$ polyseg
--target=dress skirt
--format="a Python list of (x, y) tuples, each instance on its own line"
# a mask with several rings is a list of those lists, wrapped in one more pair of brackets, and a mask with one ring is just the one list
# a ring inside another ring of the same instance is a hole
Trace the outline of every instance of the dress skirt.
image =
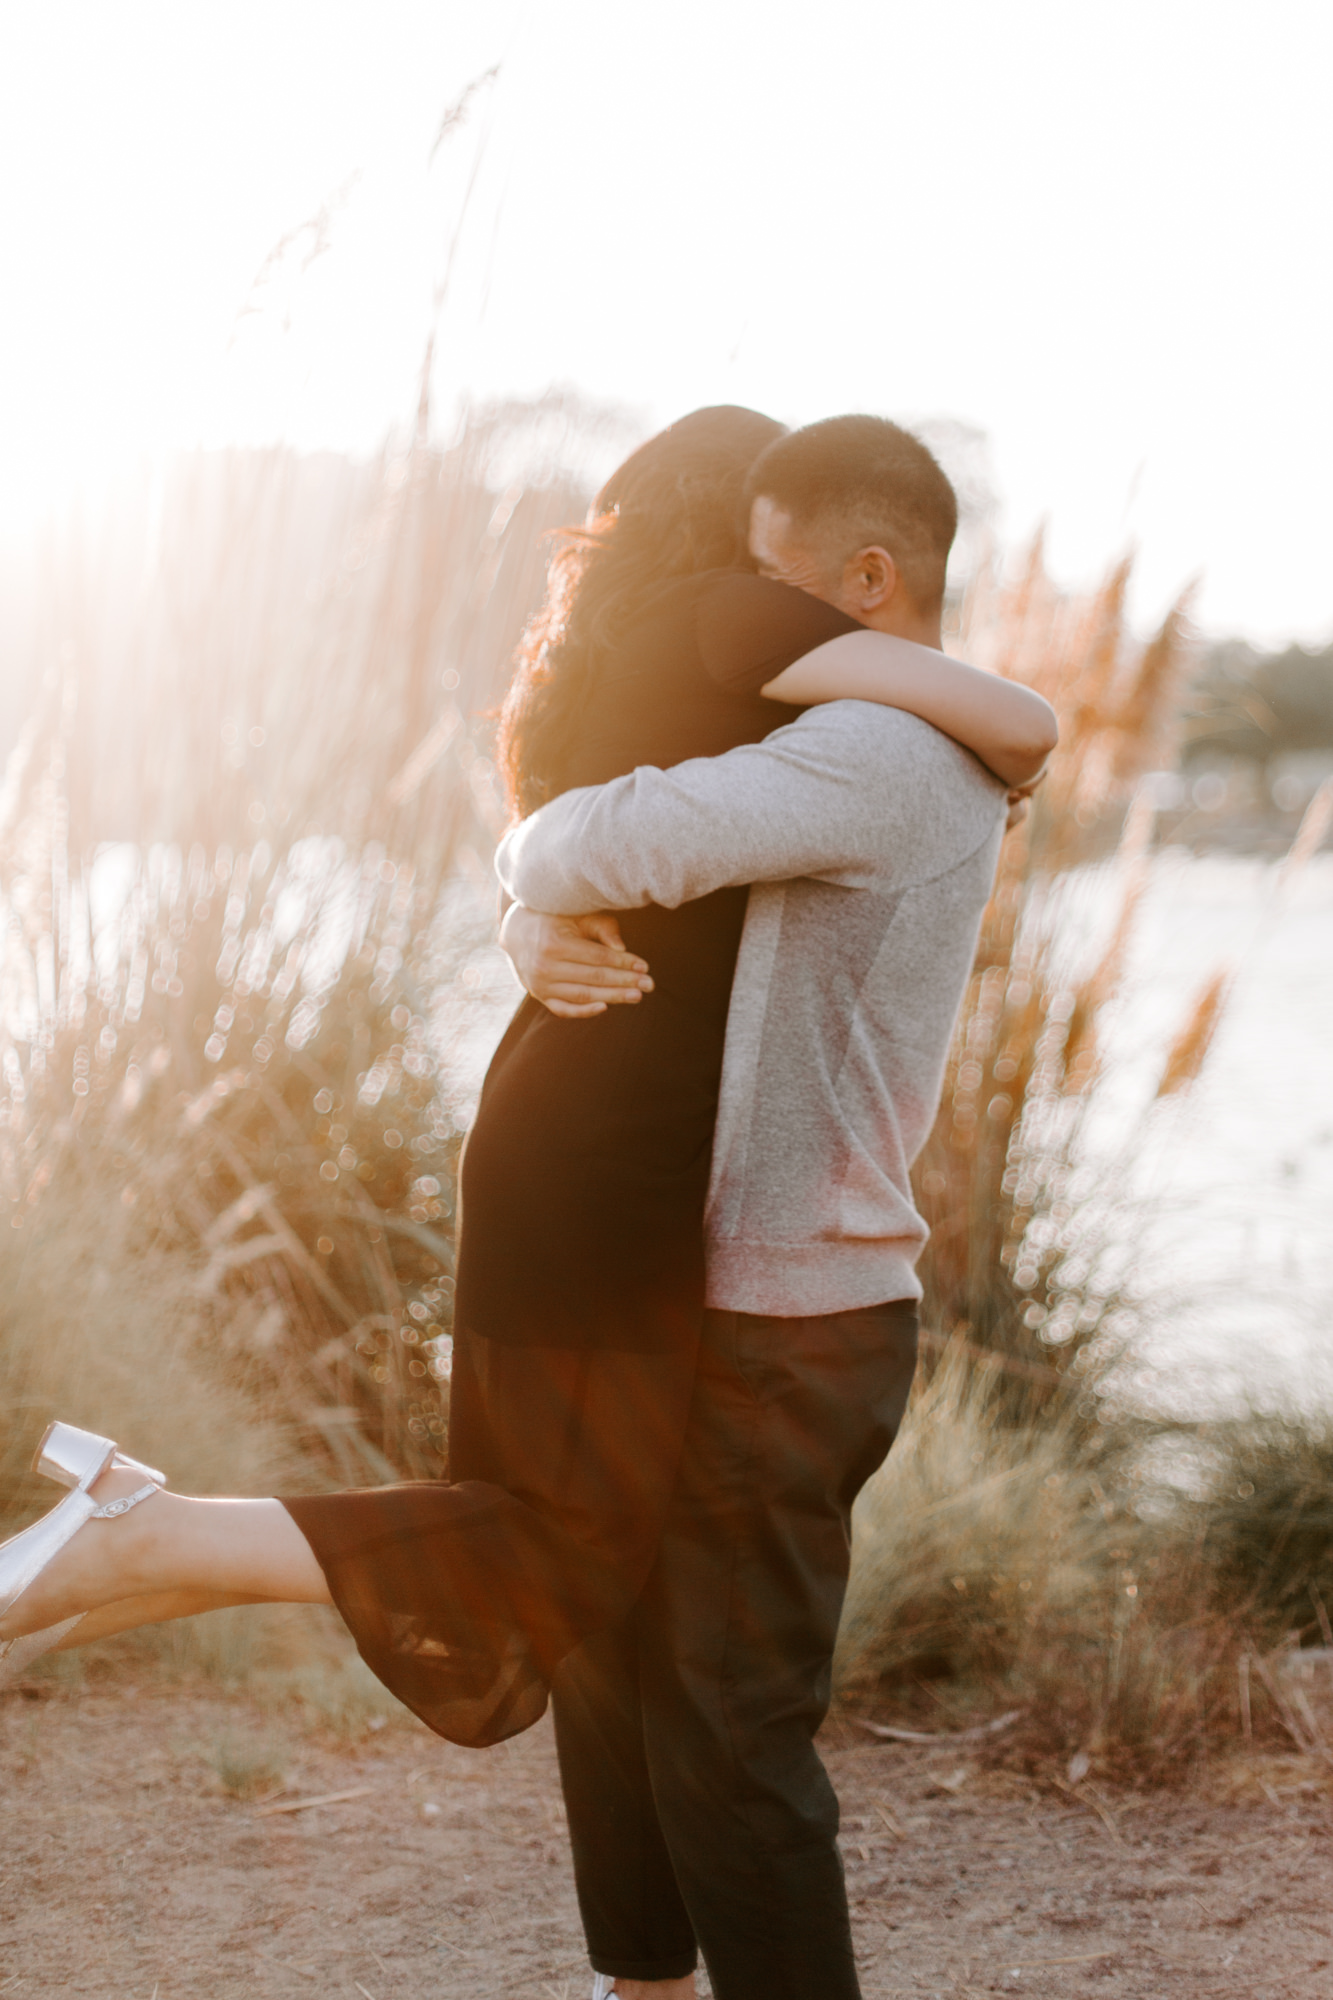
[(680, 1460), (698, 1343), (662, 1353), (515, 1345), (464, 1334), (455, 1343), (451, 1408), (450, 1478), (284, 1501), (317, 1553), (335, 1601), (372, 1672), (436, 1733), (460, 1745), (484, 1747), (529, 1727), (543, 1713), (555, 1667), (585, 1638), (620, 1621), (641, 1593), (654, 1560)]

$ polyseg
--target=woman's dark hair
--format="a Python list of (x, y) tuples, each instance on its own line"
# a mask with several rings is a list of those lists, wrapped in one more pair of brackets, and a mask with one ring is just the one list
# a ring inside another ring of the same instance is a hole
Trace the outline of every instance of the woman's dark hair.
[(739, 406), (712, 406), (689, 414), (636, 449), (593, 499), (585, 526), (564, 530), (550, 566), (545, 602), (526, 630), (517, 651), (517, 669), (502, 711), (498, 755), (512, 811), (527, 815), (566, 788), (564, 777), (600, 664), (613, 651), (649, 594), (668, 580), (748, 561), (745, 482), (752, 463), (784, 430), (776, 421)]

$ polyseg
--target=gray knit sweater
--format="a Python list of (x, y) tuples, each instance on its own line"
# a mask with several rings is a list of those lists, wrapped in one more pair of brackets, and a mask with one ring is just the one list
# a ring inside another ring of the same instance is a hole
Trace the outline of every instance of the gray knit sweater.
[(1004, 817), (1004, 789), (968, 753), (916, 717), (893, 709), (849, 700), (815, 708), (760, 743), (662, 770), (647, 766), (601, 787), (569, 792), (509, 832), (496, 865), (506, 891), (532, 908), (560, 914), (686, 902), (724, 886), (752, 883), (730, 1008), (707, 1216), (708, 1304), (717, 1308), (781, 1317), (832, 1313), (921, 1294), (913, 1269), (928, 1232), (913, 1204), (908, 1171), (934, 1120), (949, 1041), (995, 868)]

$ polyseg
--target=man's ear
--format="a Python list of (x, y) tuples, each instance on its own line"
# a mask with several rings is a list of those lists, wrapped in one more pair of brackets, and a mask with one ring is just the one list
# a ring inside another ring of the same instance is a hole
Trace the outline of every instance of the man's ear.
[(857, 552), (847, 563), (844, 573), (844, 595), (853, 613), (866, 613), (881, 610), (891, 602), (899, 586), (899, 570), (893, 558), (882, 546), (872, 545)]

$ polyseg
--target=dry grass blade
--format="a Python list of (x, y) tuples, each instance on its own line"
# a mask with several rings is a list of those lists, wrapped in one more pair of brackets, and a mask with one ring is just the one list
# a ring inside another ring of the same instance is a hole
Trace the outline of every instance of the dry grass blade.
[(1258, 1674), (1285, 1729), (1302, 1754), (1320, 1750), (1316, 1732), (1307, 1732), (1283, 1692), (1263, 1655), (1257, 1651), (1251, 1655), (1254, 1669)]
[(1067, 1792), (1070, 1798), (1088, 1806), (1096, 1815), (1117, 1845), (1124, 1846), (1123, 1836), (1105, 1805), (1089, 1787), (1083, 1788), (1078, 1785), (1063, 1784), (1056, 1778), (1056, 1783)]
[(1198, 1077), (1217, 1031), (1233, 979), (1230, 967), (1223, 967), (1213, 974), (1200, 991), (1181, 1028), (1169, 1049), (1156, 1093), (1159, 1098), (1168, 1097), (1184, 1089)]
[(1237, 1666), (1239, 1702), (1243, 1739), (1247, 1745), (1253, 1742), (1253, 1733), (1250, 1685), (1251, 1657), (1248, 1652), (1243, 1652), (1239, 1657)]
[(1117, 1955), (1117, 1948), (1103, 1948), (1098, 1950), (1076, 1954), (1067, 1954), (1035, 1959), (1003, 1961), (1007, 1970), (1034, 1969), (1042, 1966), (1087, 1963)]
[(255, 1811), (253, 1817), (260, 1818), (294, 1813), (310, 1809), (343, 1803), (371, 1795), (374, 1789), (369, 1784), (331, 1793), (261, 1805)]
[(943, 1732), (924, 1732), (876, 1723), (861, 1717), (850, 1718), (859, 1727), (876, 1738), (922, 1745), (937, 1744), (952, 1745), (985, 1741), (1008, 1729), (1024, 1715), (1025, 1709), (1014, 1709), (988, 1722), (957, 1731)]
[(1279, 885), (1284, 888), (1298, 875), (1321, 846), (1333, 820), (1333, 778), (1328, 778), (1320, 785), (1306, 810), (1291, 846), (1279, 872)]
[[(19, 1263), (58, 1261), (72, 1205), (90, 1216), (116, 1271), (135, 1263), (175, 1288), (164, 1347), (247, 1407), (263, 1406), (306, 1483), (439, 1475), (446, 1419), (452, 1279), (452, 1181), (461, 1128), (440, 1059), (470, 1030), (475, 953), (490, 938), (493, 906), (483, 884), (500, 808), (484, 734), (463, 719), (494, 708), (514, 642), (542, 587), (545, 532), (581, 513), (584, 497), (565, 466), (617, 420), (555, 397), (477, 411), (449, 448), (388, 449), (370, 466), (279, 453), (200, 455), (171, 469), (163, 492), (126, 495), (93, 561), (55, 554), (42, 685), (8, 773), (0, 822), (0, 895), (8, 925), (0, 1004), (0, 1178), (14, 1225), (2, 1250)], [(0, 1391), (28, 1414), (5, 1475), (23, 1506), (22, 1447), (60, 1385), (36, 1346), (40, 1324), (13, 1317), (0, 1339)]]

